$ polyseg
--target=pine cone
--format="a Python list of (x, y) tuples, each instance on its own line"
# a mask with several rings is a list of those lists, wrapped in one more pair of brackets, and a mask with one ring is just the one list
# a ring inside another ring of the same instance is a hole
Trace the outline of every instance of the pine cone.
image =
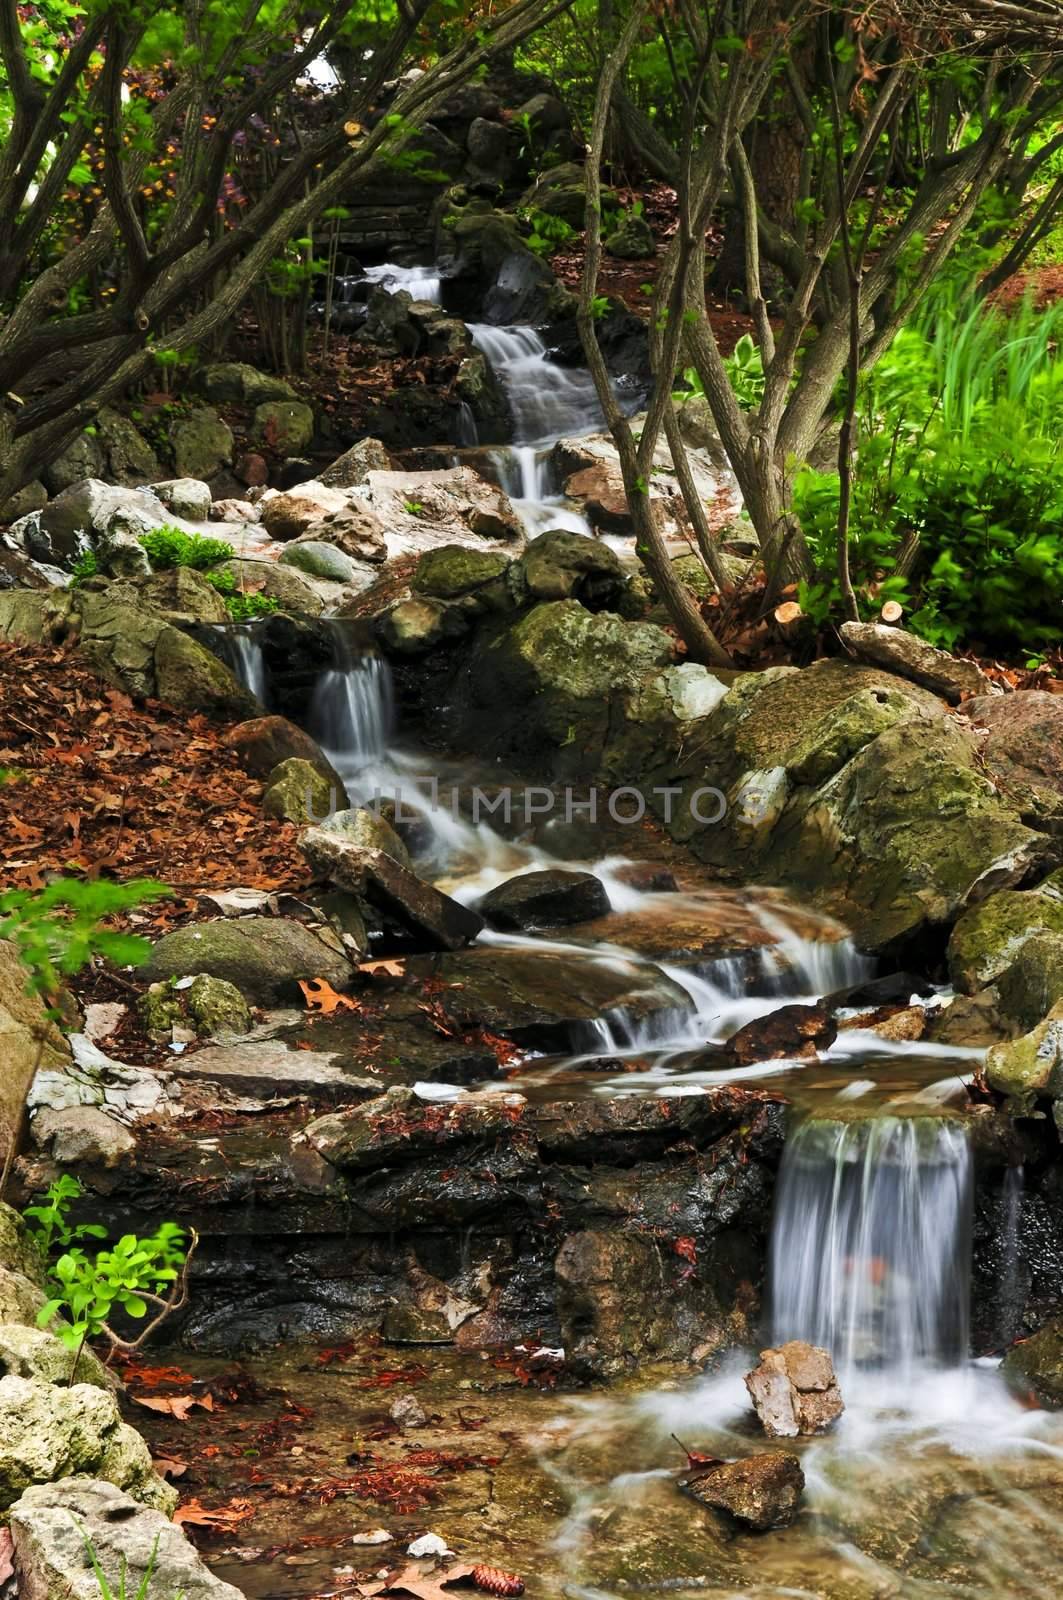
[(515, 1597), (523, 1594), (525, 1587), (523, 1580), (517, 1575), (498, 1568), (481, 1564), (474, 1567), (472, 1573), (473, 1580), (477, 1587), (489, 1594), (501, 1597)]

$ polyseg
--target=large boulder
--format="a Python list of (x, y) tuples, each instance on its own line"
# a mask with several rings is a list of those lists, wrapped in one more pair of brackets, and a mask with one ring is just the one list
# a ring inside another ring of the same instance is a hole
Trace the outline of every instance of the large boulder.
[(231, 429), (211, 406), (194, 408), (178, 417), (170, 427), (169, 436), (177, 477), (209, 481), (233, 463), (234, 436)]
[[(469, 665), (471, 689), (469, 732), (476, 728), (481, 742), (486, 738), (500, 751), (532, 755), (550, 749), (564, 751), (574, 766), (594, 766), (612, 726), (611, 708), (621, 695), (673, 660), (674, 643), (662, 629), (646, 623), (628, 623), (609, 613), (592, 613), (572, 599), (540, 604), (478, 648)], [(514, 705), (523, 708), (519, 718), (513, 716)]]
[(305, 402), (289, 399), (267, 400), (255, 407), (253, 422), (253, 436), (257, 442), (284, 456), (300, 455), (311, 443), (315, 430), (314, 411)]
[(608, 914), (610, 907), (608, 894), (600, 879), (590, 873), (556, 868), (522, 874), (506, 881), (487, 893), (477, 907), (491, 928), (507, 931), (521, 931), (561, 926), (590, 920)]
[(107, 466), (104, 452), (95, 430), (84, 432), (40, 470), (42, 480), (50, 495), (56, 496), (71, 485), (87, 478), (99, 479)]
[(468, 546), (447, 544), (426, 552), (421, 556), (410, 584), (415, 592), (443, 600), (471, 600), (478, 607), (503, 609), (510, 592), (509, 587), (501, 581), (512, 565), (511, 558), (499, 551), (478, 550)]
[(65, 1388), (41, 1380), (8, 1375), (0, 1380), (0, 1507), (9, 1508), (30, 1486), (85, 1473), (105, 1479), (143, 1503), (171, 1513), (177, 1501), (177, 1494), (155, 1474), (147, 1446), (136, 1432), (123, 1423), (113, 1394), (83, 1381)]
[(295, 568), (283, 563), (249, 557), (238, 557), (221, 564), (215, 571), (231, 574), (239, 591), (253, 594), (259, 593), (277, 600), (281, 608), (291, 614), (320, 615), (325, 607), (325, 601), (311, 582)]
[(771, 1437), (793, 1437), (825, 1432), (843, 1412), (844, 1408), (829, 1352), (795, 1339), (777, 1348), (761, 1351), (759, 1366), (746, 1375), (744, 1381), (764, 1430)]
[(948, 949), (949, 972), (954, 984), (964, 993), (972, 993), (1000, 980), (1017, 961), (1025, 945), (1039, 934), (1063, 935), (1063, 870), (1058, 870), (1034, 888), (1025, 891), (1004, 890), (967, 910), (958, 920), (951, 934)]
[(740, 1460), (717, 1463), (685, 1480), (684, 1488), (701, 1504), (724, 1510), (741, 1522), (761, 1531), (790, 1525), (796, 1517), (805, 1483), (805, 1478), (799, 1459), (788, 1452), (769, 1451)]
[(227, 717), (245, 718), (259, 709), (257, 701), (238, 682), (228, 667), (203, 645), (176, 627), (165, 626), (159, 635), (154, 649), (154, 661), (156, 692), (158, 698), (180, 709)]
[(186, 567), (174, 567), (153, 573), (138, 585), (141, 595), (152, 610), (179, 625), (194, 623), (225, 624), (230, 618), (221, 595), (202, 572)]
[(461, 196), (452, 191), (442, 219), (437, 245), (445, 305), (462, 316), (502, 324), (525, 322), (537, 324), (552, 321), (568, 307), (568, 296), (560, 288), (549, 266), (528, 248), (513, 217), (477, 203), (461, 204)]
[(385, 447), (380, 441), (370, 437), (360, 440), (321, 472), (318, 480), (326, 486), (342, 489), (350, 489), (364, 484), (370, 471), (392, 471), (393, 463)]
[[(521, 198), (520, 207), (539, 211), (560, 218), (577, 231), (583, 229), (586, 204), (586, 176), (583, 166), (571, 161), (546, 170)], [(617, 204), (615, 195), (611, 190), (602, 189), (602, 205)]]
[(115, 575), (146, 575), (150, 570), (147, 555), (137, 542), (139, 536), (154, 530), (166, 520), (162, 504), (147, 491), (110, 485), (96, 479), (85, 479), (68, 486), (51, 501), (40, 514), (40, 527), (49, 544), (53, 560), (67, 564), (84, 550), (91, 548), (96, 552), (101, 568)]
[(140, 1595), (149, 1582), (151, 1595), (186, 1600), (243, 1600), (242, 1592), (210, 1573), (180, 1528), (162, 1510), (149, 1508), (108, 1482), (80, 1476), (66, 1482), (29, 1488), (11, 1509), (10, 1527), (21, 1600), (100, 1600), (101, 1588), (86, 1546), (87, 1540), (112, 1594)]
[(205, 973), (233, 984), (248, 1000), (265, 1005), (302, 1000), (299, 982), (322, 978), (335, 989), (342, 989), (351, 978), (351, 967), (331, 932), (322, 928), (313, 929), (292, 919), (254, 916), (190, 924), (165, 935), (155, 945), (141, 975), (150, 983)]
[(1010, 964), (997, 981), (1000, 1008), (1006, 1015), (1026, 1027), (1032, 1027), (1063, 995), (1063, 934), (1044, 931), (1024, 940)]
[(346, 793), (341, 778), (315, 740), (295, 723), (281, 716), (269, 715), (240, 723), (222, 734), (222, 742), (236, 753), (245, 770), (257, 777), (266, 778), (282, 763), (292, 758), (298, 758), (309, 763), (330, 785), (333, 797), (330, 809), (336, 809), (346, 803)]
[(475, 939), (484, 926), (480, 915), (428, 884), (383, 849), (359, 845), (337, 828), (308, 828), (300, 837), (300, 847), (315, 875), (373, 905), (401, 927), (411, 929), (428, 949), (456, 950)]
[(348, 495), (340, 489), (327, 487), (316, 481), (311, 480), (283, 493), (267, 494), (260, 503), (262, 524), (272, 539), (283, 541), (293, 539), (307, 532), (316, 525), (347, 511), (349, 504)]

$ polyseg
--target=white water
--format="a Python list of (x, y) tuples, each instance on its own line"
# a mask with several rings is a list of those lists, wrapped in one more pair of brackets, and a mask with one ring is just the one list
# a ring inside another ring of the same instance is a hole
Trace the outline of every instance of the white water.
[(267, 706), (268, 688), (267, 677), (262, 649), (257, 637), (254, 624), (216, 625), (214, 630), (223, 642), (223, 652), (229, 666), (238, 680), (263, 706)]
[(909, 1376), (922, 1364), (958, 1365), (967, 1352), (972, 1166), (965, 1127), (947, 1118), (874, 1116), (845, 1121), (809, 1119), (790, 1132), (778, 1185), (770, 1269), (773, 1344), (801, 1338), (831, 1351), (847, 1388), (859, 1365), (873, 1364)]
[(420, 266), (404, 267), (391, 263), (385, 263), (381, 265), (364, 269), (360, 281), (367, 282), (374, 286), (382, 286), (390, 292), (407, 291), (414, 300), (436, 304), (441, 303), (441, 278), (433, 268)]

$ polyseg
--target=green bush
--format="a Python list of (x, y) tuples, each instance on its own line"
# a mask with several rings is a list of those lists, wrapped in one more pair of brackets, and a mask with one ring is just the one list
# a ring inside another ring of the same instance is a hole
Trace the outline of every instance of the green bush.
[(234, 548), (226, 541), (188, 533), (175, 526), (165, 525), (139, 537), (139, 541), (145, 550), (154, 569), (163, 570), (178, 567), (186, 567), (204, 571), (235, 556)]
[(275, 597), (256, 592), (245, 592), (238, 589), (235, 576), (227, 570), (207, 573), (207, 580), (222, 597), (231, 620), (239, 622), (256, 620), (273, 613), (279, 608), (280, 601)]

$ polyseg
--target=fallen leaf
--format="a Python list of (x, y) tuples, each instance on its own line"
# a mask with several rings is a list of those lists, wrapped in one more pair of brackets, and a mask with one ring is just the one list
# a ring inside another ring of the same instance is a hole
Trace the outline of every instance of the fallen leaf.
[(361, 1008), (359, 1003), (351, 997), (339, 994), (323, 979), (313, 979), (306, 981), (299, 980), (299, 986), (304, 996), (309, 1011), (325, 1015), (333, 1014), (337, 1009), (347, 1009), (358, 1012)]
[(236, 1526), (252, 1518), (256, 1512), (253, 1502), (243, 1500), (232, 1500), (228, 1505), (213, 1509), (204, 1507), (196, 1497), (175, 1509), (172, 1520), (176, 1524), (223, 1530)]
[(159, 1457), (153, 1459), (153, 1466), (159, 1475), (172, 1481), (184, 1475), (188, 1469), (188, 1463), (175, 1458)]
[(358, 963), (357, 970), (362, 973), (372, 976), (379, 974), (394, 977), (401, 977), (405, 975), (405, 958), (388, 958)]
[(135, 1397), (135, 1403), (154, 1411), (172, 1415), (178, 1420), (183, 1421), (187, 1419), (192, 1408), (198, 1406), (209, 1411), (214, 1410), (213, 1397), (207, 1393), (202, 1396), (142, 1397)]
[(422, 1565), (415, 1562), (389, 1573), (385, 1579), (379, 1583), (359, 1586), (359, 1593), (368, 1597), (399, 1592), (414, 1596), (416, 1600), (455, 1600), (446, 1586), (472, 1576), (474, 1568), (468, 1565), (450, 1566), (434, 1572), (424, 1573)]

